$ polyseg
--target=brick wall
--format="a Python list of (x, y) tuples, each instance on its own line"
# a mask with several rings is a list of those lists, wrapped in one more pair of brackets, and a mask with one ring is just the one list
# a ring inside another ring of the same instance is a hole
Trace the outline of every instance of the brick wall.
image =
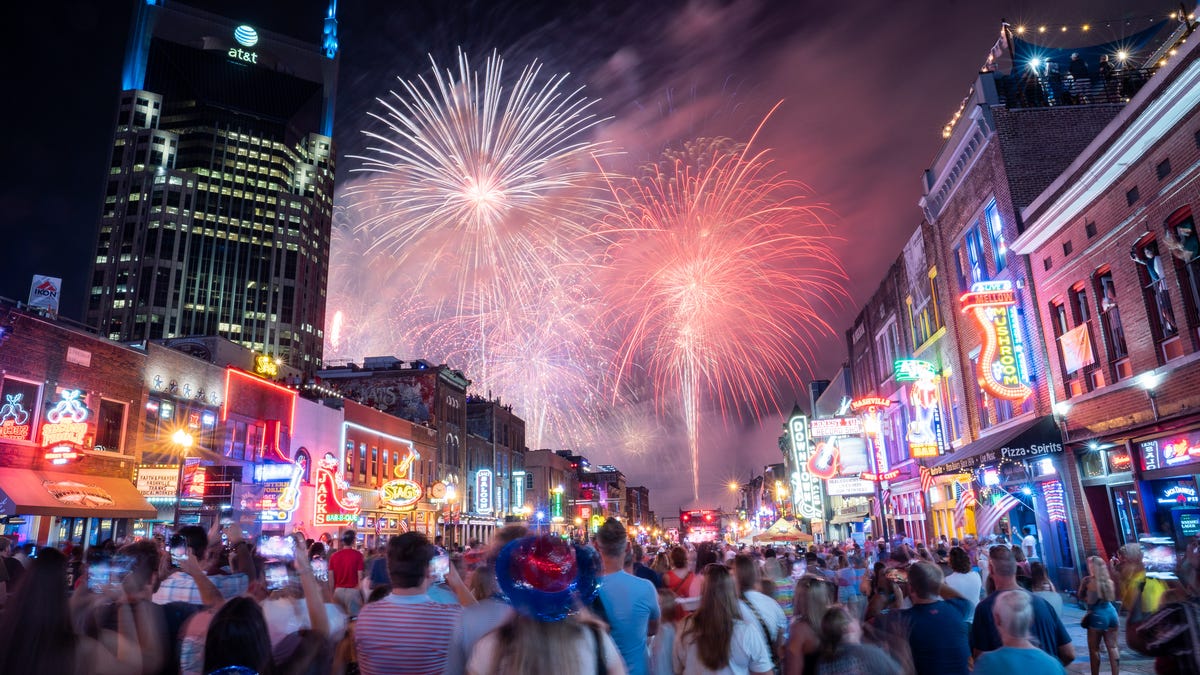
[[(11, 335), (0, 345), (0, 370), (8, 376), (42, 384), (42, 401), (57, 400), (56, 387), (81, 390), (89, 399), (94, 434), (95, 407), (101, 398), (126, 404), (122, 454), (87, 452), (83, 458), (66, 465), (53, 466), (43, 460), (44, 449), (34, 443), (0, 442), (0, 466), (7, 467), (54, 470), (92, 475), (103, 475), (130, 478), (138, 462), (140, 413), (145, 401), (145, 391), (140, 377), (145, 361), (145, 354), (108, 341), (25, 313), (5, 309), (0, 311), (0, 321), (12, 323)], [(27, 405), (37, 429), (42, 423), (46, 407), (40, 401)], [(69, 346), (87, 353), (89, 365), (66, 361)]]
[(1004, 164), (1008, 169), (1008, 184), (1012, 202), (1019, 207), (1027, 206), (1069, 166), (1108, 123), (1120, 113), (1125, 104), (1108, 104), (1027, 109), (1009, 109), (1002, 106), (993, 107), (992, 112)]

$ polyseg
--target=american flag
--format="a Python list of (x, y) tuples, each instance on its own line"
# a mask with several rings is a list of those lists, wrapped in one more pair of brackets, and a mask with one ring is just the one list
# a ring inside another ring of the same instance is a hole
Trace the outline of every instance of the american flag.
[(977, 504), (975, 493), (968, 483), (964, 481), (959, 480), (954, 483), (955, 494), (957, 502), (954, 512), (954, 522), (957, 527), (965, 527), (965, 512), (966, 508)]
[(934, 484), (934, 478), (929, 468), (922, 465), (919, 470), (921, 489), (923, 493), (928, 493), (928, 492)]
[(1006, 491), (1002, 491), (1002, 495), (989, 506), (984, 507), (977, 516), (977, 533), (979, 537), (984, 538), (991, 534), (1002, 517), (1020, 503), (1018, 499)]

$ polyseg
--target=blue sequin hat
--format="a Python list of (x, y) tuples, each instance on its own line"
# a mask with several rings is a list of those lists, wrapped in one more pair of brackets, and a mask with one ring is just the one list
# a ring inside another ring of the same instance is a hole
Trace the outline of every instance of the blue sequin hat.
[(591, 548), (573, 544), (553, 536), (530, 536), (511, 542), (501, 550), (496, 563), (497, 580), (502, 591), (516, 611), (542, 622), (554, 622), (562, 620), (582, 606), (589, 606), (594, 602), (600, 583), (601, 564), (598, 554)]

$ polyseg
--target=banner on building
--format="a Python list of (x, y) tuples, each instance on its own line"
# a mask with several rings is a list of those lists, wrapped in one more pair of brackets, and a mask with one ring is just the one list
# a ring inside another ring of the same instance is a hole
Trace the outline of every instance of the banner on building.
[(1087, 324), (1083, 323), (1067, 332), (1059, 338), (1063, 359), (1064, 370), (1070, 374), (1094, 363), (1095, 359)]
[(34, 275), (31, 286), (28, 303), (30, 308), (42, 309), (53, 315), (58, 315), (62, 283), (62, 279), (43, 275)]

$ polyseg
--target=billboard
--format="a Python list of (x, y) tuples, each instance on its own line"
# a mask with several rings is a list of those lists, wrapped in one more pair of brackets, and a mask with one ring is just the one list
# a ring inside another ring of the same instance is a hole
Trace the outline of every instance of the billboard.
[(28, 303), (30, 308), (42, 309), (52, 315), (58, 314), (62, 283), (62, 279), (43, 275), (34, 275), (31, 286)]

